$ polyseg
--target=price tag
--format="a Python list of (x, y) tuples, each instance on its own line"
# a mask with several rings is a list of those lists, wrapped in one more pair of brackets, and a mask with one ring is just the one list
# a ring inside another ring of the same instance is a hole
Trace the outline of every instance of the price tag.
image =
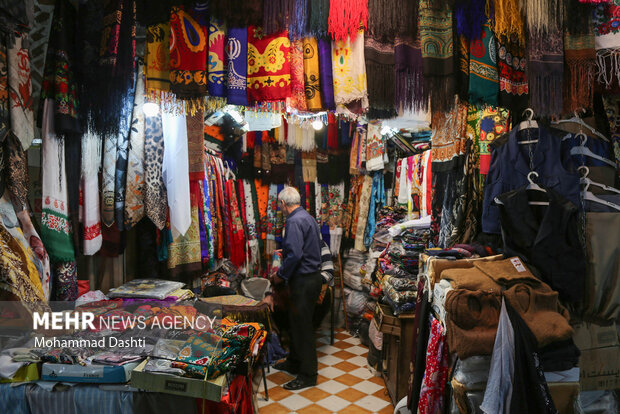
[(527, 270), (521, 261), (518, 257), (515, 257), (511, 259), (511, 261), (513, 265), (518, 272), (524, 272)]

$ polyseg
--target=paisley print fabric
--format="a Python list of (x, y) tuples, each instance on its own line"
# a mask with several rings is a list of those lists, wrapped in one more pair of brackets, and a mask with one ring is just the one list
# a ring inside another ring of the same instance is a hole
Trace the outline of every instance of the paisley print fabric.
[(316, 38), (305, 38), (303, 42), (303, 65), (304, 71), (305, 93), (306, 103), (309, 110), (314, 111), (322, 109), (320, 76), (319, 69), (319, 61), (318, 44)]
[(162, 169), (164, 150), (164, 145), (161, 115), (160, 114), (150, 117), (145, 117), (144, 169), (145, 179), (145, 190), (144, 201), (146, 214), (151, 220), (160, 230), (164, 228), (166, 223), (167, 207), (167, 193), (163, 182)]
[(264, 101), (283, 101), (291, 95), (291, 81), (290, 58), (289, 54), (291, 45), (286, 31), (265, 35), (261, 27), (251, 25), (248, 29), (248, 98), (251, 102)]
[(210, 19), (208, 42), (209, 40), (208, 55), (208, 87), (209, 95), (213, 96), (222, 97), (226, 97), (226, 66), (225, 53), (226, 39), (225, 26), (223, 22), (215, 18)]

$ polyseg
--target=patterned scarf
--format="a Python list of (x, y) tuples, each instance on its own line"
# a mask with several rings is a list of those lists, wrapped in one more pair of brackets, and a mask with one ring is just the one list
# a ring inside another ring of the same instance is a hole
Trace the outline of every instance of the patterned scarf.
[(322, 38), (318, 42), (319, 65), (320, 82), (322, 102), (323, 102), (323, 108), (330, 110), (334, 110), (336, 107), (334, 97), (333, 80), (332, 57), (331, 43), (328, 39)]
[(364, 252), (366, 248), (364, 243), (365, 233), (368, 217), (372, 192), (373, 178), (369, 175), (365, 175), (363, 179), (363, 184), (360, 192), (361, 194), (359, 202), (357, 204), (359, 207), (359, 212), (357, 215), (357, 222), (355, 236), (355, 249)]
[(370, 108), (369, 115), (370, 118), (392, 118), (395, 114), (395, 64), (394, 47), (392, 43), (382, 43), (374, 39), (366, 37), (364, 47), (365, 64), (367, 73), (368, 92), (369, 104)]
[(54, 15), (48, 48), (41, 94), (41, 101), (52, 98), (56, 104), (51, 108), (55, 111), (54, 118), (55, 132), (61, 136), (68, 134), (81, 132), (78, 120), (78, 104), (77, 89), (74, 71), (73, 51), (76, 10), (68, 0), (59, 0), (54, 12)]
[(69, 261), (74, 259), (74, 248), (72, 240), (72, 231), (68, 213), (68, 201), (66, 177), (64, 173), (65, 165), (65, 159), (62, 141), (58, 139), (54, 131), (54, 99), (45, 99), (42, 118), (43, 128), (42, 169), (43, 174), (42, 181), (42, 216), (41, 220), (42, 226), (41, 233), (42, 239), (53, 261)]
[(524, 109), (528, 106), (528, 97), (529, 89), (527, 75), (527, 61), (524, 47), (520, 47), (517, 43), (508, 42), (504, 43), (500, 42), (498, 56), (499, 84), (499, 98), (498, 102), (501, 107), (508, 108), (515, 113), (521, 114)]
[(227, 96), (228, 103), (237, 105), (248, 106), (247, 89), (247, 45), (248, 33), (247, 28), (230, 28), (228, 32), (227, 47), (226, 51), (228, 63)]
[(53, 275), (54, 277), (52, 299), (58, 301), (75, 301), (78, 297), (77, 263), (74, 261), (68, 261), (64, 262), (60, 262), (53, 265)]
[(412, 38), (398, 37), (395, 42), (394, 52), (395, 68), (395, 103), (397, 111), (413, 109), (416, 110), (426, 110), (428, 105), (427, 96), (423, 89), (424, 83), (422, 77), (423, 70), (421, 49), (419, 40), (414, 42)]
[(484, 24), (481, 38), (471, 41), (469, 65), (470, 72), (469, 77), (469, 102), (475, 104), (497, 106), (498, 101), (499, 84), (497, 62), (497, 42), (488, 24)]
[(562, 114), (562, 84), (564, 67), (563, 50), (563, 38), (561, 32), (557, 31), (541, 34), (529, 32), (529, 44), (528, 69), (530, 100), (530, 105), (536, 115), (543, 116), (550, 116)]
[(420, 15), (419, 26), (421, 41), (424, 81), (425, 89), (429, 94), (432, 111), (446, 111), (453, 106), (455, 89), (454, 80), (453, 32), (452, 27), (452, 13), (449, 8), (436, 9), (430, 0), (420, 0)]
[(291, 74), (291, 91), (290, 106), (300, 111), (308, 111), (305, 94), (304, 73), (304, 46), (302, 38), (292, 42), (290, 50)]
[(360, 29), (364, 30), (367, 26), (368, 14), (368, 4), (366, 1), (346, 0), (330, 0), (329, 21), (328, 19), (329, 31), (335, 41), (345, 41), (349, 36), (354, 40)]
[(34, 137), (34, 120), (32, 88), (30, 74), (30, 61), (28, 50), (22, 47), (24, 36), (15, 36), (13, 45), (8, 48), (8, 81), (10, 104), (10, 113), (12, 130), (19, 140), (24, 150), (28, 149)]
[(203, 130), (204, 122), (204, 112), (200, 110), (193, 115), (188, 115), (186, 119), (187, 125), (188, 144), (189, 164), (189, 174), (190, 180), (203, 180), (205, 176), (204, 165), (204, 134)]
[(190, 186), (191, 224), (186, 232), (182, 235), (177, 236), (168, 247), (169, 253), (167, 266), (170, 271), (173, 278), (178, 279), (182, 277), (185, 280), (192, 280), (190, 276), (194, 276), (202, 270), (202, 264), (199, 223), (199, 210), (198, 205), (200, 196), (199, 181), (191, 181)]
[(305, 91), (305, 97), (308, 110), (313, 111), (317, 111), (322, 108), (321, 97), (321, 91), (319, 65), (319, 61), (318, 44), (316, 38), (305, 38), (303, 46), (303, 62)]
[[(0, 33), (0, 143), (4, 142), (5, 139), (11, 128), (10, 117), (9, 95), (8, 76), (8, 61), (5, 37), (3, 33)], [(3, 155), (0, 153), (0, 159), (3, 159)], [(5, 177), (0, 177), (3, 181)]]
[(565, 66), (566, 72), (564, 80), (564, 106), (565, 112), (572, 112), (582, 107), (591, 108), (593, 104), (594, 85), (594, 81), (596, 69), (596, 52), (594, 46), (594, 34), (574, 35), (565, 32), (564, 39)]
[(366, 167), (367, 171), (373, 171), (382, 170), (384, 166), (385, 144), (384, 139), (381, 133), (381, 125), (380, 121), (371, 121), (368, 125), (366, 144)]
[(171, 89), (180, 99), (189, 99), (204, 96), (207, 92), (207, 57), (208, 53), (207, 40), (207, 27), (209, 23), (207, 19), (206, 8), (205, 4), (199, 4), (188, 10), (182, 7), (173, 7), (171, 11), (170, 24), (171, 31), (170, 50), (170, 71)]
[(167, 212), (167, 194), (162, 175), (162, 169), (164, 149), (164, 144), (161, 114), (155, 116), (145, 117), (144, 169), (145, 183), (145, 195), (144, 197), (146, 214), (156, 226), (160, 231), (165, 227)]
[(83, 235), (83, 255), (93, 255), (101, 249), (102, 244), (101, 221), (100, 203), (99, 182), (98, 174), (101, 168), (101, 153), (102, 141), (100, 137), (89, 131), (82, 137), (82, 213)]
[(227, 70), (226, 67), (225, 50), (226, 42), (226, 27), (223, 22), (212, 17), (209, 25), (208, 48), (208, 87), (209, 95), (213, 96), (222, 97), (226, 97), (226, 82), (225, 84)]
[(252, 26), (248, 27), (248, 98), (250, 102), (273, 101), (283, 101), (291, 95), (291, 75), (289, 53), (291, 45), (286, 32), (281, 32), (270, 35), (265, 35), (261, 27)]
[(146, 40), (146, 82), (147, 96), (155, 101), (160, 102), (170, 90), (170, 50), (169, 45), (171, 32), (169, 23), (162, 23), (148, 26)]
[(11, 200), (17, 212), (28, 209), (28, 193), (29, 185), (27, 152), (23, 150), (21, 143), (13, 133), (10, 133), (5, 140), (5, 147), (3, 151), (6, 158), (8, 168), (4, 171), (8, 178), (8, 189), (11, 196)]
[(109, 227), (113, 225), (115, 220), (114, 213), (114, 198), (117, 146), (117, 136), (107, 136), (104, 141), (104, 146), (102, 172), (102, 220), (105, 226)]
[(598, 72), (598, 82), (609, 89), (620, 84), (620, 59), (617, 58), (620, 54), (620, 27), (619, 23), (620, 7), (614, 4), (608, 5), (597, 5), (594, 14), (594, 22), (595, 46), (597, 58)]
[(336, 105), (346, 105), (360, 100), (362, 108), (368, 108), (368, 98), (366, 72), (364, 61), (364, 39), (363, 32), (359, 32), (354, 41), (352, 41), (348, 38), (344, 40), (337, 40), (332, 43), (332, 55), (333, 75), (334, 93)]
[(143, 106), (145, 102), (145, 87), (144, 64), (139, 63), (132, 119), (129, 137), (129, 146), (127, 160), (127, 166), (124, 211), (124, 220), (125, 228), (128, 230), (137, 224), (145, 215), (144, 204), (144, 191), (145, 183), (144, 164), (145, 128), (145, 118), (143, 110)]

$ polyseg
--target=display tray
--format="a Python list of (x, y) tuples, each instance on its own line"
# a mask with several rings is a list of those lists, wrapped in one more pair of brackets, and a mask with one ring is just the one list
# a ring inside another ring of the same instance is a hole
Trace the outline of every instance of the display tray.
[(41, 371), (41, 380), (100, 384), (119, 383), (127, 383), (131, 378), (132, 370), (138, 366), (139, 362), (131, 362), (121, 366), (99, 365), (87, 365), (89, 366), (49, 363), (43, 363)]
[(133, 371), (131, 378), (131, 385), (132, 387), (154, 392), (159, 392), (204, 399), (219, 402), (226, 387), (226, 376), (222, 375), (212, 380), (203, 380), (199, 379), (182, 377), (170, 374), (160, 373), (144, 372), (143, 370), (148, 361), (148, 359), (139, 364)]

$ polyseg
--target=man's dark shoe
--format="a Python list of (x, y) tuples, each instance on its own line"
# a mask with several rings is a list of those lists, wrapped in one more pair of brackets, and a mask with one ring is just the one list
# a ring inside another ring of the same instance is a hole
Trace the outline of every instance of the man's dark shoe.
[(285, 362), (278, 363), (273, 366), (273, 368), (280, 371), (284, 371), (293, 375), (294, 375), (298, 374), (299, 370), (298, 368), (294, 366), (288, 361), (283, 361)]
[(316, 385), (316, 379), (314, 380), (305, 379), (298, 377), (297, 378), (283, 385), (283, 388), (287, 390), (298, 390), (309, 387), (312, 387)]

